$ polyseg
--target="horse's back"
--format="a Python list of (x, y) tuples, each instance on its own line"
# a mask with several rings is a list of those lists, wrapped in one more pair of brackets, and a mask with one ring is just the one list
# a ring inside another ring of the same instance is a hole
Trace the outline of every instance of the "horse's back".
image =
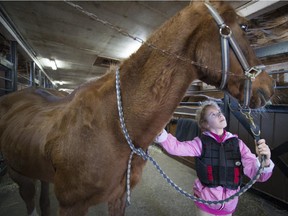
[(60, 91), (53, 89), (46, 89), (38, 88), (34, 90), (34, 93), (41, 95), (42, 97), (48, 101), (53, 102), (59, 101), (60, 100), (64, 97), (68, 95), (68, 93), (61, 91)]
[(54, 89), (46, 89), (30, 87), (6, 95), (1, 97), (0, 100), (0, 118), (6, 113), (16, 108), (17, 107), (21, 107), (23, 108), (19, 111), (24, 111), (22, 110), (29, 107), (29, 106), (33, 107), (38, 106), (46, 106), (44, 107), (50, 106), (55, 104), (52, 103), (64, 101), (64, 98), (69, 94), (67, 93), (58, 91)]

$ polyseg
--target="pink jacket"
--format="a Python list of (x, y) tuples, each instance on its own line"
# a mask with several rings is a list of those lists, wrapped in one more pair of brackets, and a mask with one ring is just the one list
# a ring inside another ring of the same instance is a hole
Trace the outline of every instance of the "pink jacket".
[[(169, 154), (179, 156), (188, 156), (197, 157), (201, 155), (202, 149), (202, 143), (199, 137), (194, 138), (192, 141), (188, 141), (180, 142), (172, 135), (163, 130), (163, 132), (156, 138), (155, 142), (159, 143)], [(227, 189), (220, 186), (214, 188), (210, 188), (203, 185), (202, 184), (199, 179), (196, 179), (194, 183), (194, 195), (202, 199), (210, 201), (221, 200), (226, 199), (240, 190), (240, 187), (236, 190)], [(257, 171), (260, 166), (260, 162), (255, 155), (251, 153), (250, 149), (247, 147), (243, 141), (239, 139), (239, 146), (242, 158), (241, 160), (243, 167), (244, 174), (250, 178), (254, 177)], [(233, 213), (235, 211), (238, 201), (238, 197), (222, 205), (221, 204), (213, 205), (207, 205), (196, 202), (195, 203), (199, 208), (211, 214), (215, 214), (222, 215)], [(274, 167), (272, 160), (269, 167), (265, 167), (258, 181), (263, 182), (270, 178), (272, 171)], [(222, 140), (224, 141), (232, 137), (237, 137), (237, 135), (234, 135), (229, 132), (226, 132), (226, 137)], [(216, 139), (211, 133), (206, 131), (204, 134)]]

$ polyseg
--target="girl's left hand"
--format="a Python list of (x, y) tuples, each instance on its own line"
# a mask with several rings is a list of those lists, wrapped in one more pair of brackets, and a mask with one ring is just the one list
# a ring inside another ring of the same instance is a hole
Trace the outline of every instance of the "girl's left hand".
[(260, 139), (257, 144), (256, 147), (256, 152), (259, 158), (261, 158), (262, 155), (266, 156), (265, 157), (264, 166), (268, 167), (270, 164), (271, 152), (269, 147), (266, 143), (265, 139)]

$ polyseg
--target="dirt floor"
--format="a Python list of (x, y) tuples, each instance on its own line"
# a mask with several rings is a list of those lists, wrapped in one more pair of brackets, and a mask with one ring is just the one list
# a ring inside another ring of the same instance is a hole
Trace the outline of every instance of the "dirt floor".
[[(141, 181), (132, 192), (131, 202), (131, 206), (127, 207), (125, 216), (191, 216), (195, 215), (195, 207), (193, 201), (186, 198), (169, 185), (158, 172), (151, 162), (147, 162)], [(173, 181), (187, 192), (191, 192), (193, 182), (196, 177), (194, 170), (184, 165), (162, 153), (161, 150), (154, 146), (150, 148), (150, 154), (158, 163), (165, 172)], [(235, 213), (234, 216), (288, 216), (288, 212), (276, 204), (264, 199), (260, 196), (248, 191), (240, 197), (239, 204)], [(0, 187), (0, 216), (22, 216), (27, 215), (24, 204), (21, 199), (18, 193), (18, 188), (16, 184), (12, 182), (10, 178), (6, 175), (1, 178)], [(88, 215), (97, 215), (104, 216), (108, 215), (106, 204), (101, 204), (90, 209)], [(57, 215), (57, 201), (53, 193), (53, 187), (51, 187), (50, 197), (51, 196), (52, 215)]]

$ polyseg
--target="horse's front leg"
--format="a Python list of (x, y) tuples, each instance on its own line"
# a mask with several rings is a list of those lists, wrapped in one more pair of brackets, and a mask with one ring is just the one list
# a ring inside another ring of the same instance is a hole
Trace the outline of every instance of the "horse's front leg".
[(32, 179), (22, 175), (11, 168), (9, 168), (8, 171), (11, 178), (12, 179), (18, 184), (19, 188), (19, 192), (21, 197), (24, 201), (26, 205), (27, 212), (29, 216), (36, 216), (38, 215), (35, 207), (35, 203), (36, 187), (36, 181)]
[(41, 188), (40, 201), (39, 203), (41, 211), (41, 216), (49, 216), (50, 214), (50, 207), (49, 190), (49, 183), (47, 182), (41, 181)]
[(125, 212), (126, 202), (126, 193), (123, 193), (123, 195), (108, 202), (108, 208), (109, 216), (124, 216)]

